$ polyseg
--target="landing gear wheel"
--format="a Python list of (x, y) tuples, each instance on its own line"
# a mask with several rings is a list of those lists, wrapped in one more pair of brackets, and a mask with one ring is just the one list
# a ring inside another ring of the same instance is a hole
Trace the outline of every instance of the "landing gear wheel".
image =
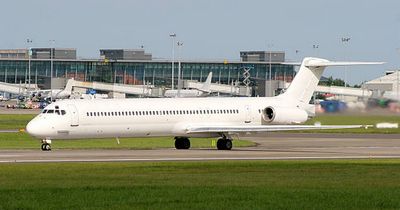
[(231, 140), (230, 139), (226, 139), (220, 138), (222, 139), (218, 139), (217, 144), (217, 149), (220, 150), (231, 150), (233, 145)]
[(51, 145), (46, 143), (42, 144), (41, 147), (42, 151), (50, 151), (51, 149)]
[(188, 138), (184, 137), (175, 137), (175, 148), (178, 149), (189, 149), (190, 147), (190, 140)]

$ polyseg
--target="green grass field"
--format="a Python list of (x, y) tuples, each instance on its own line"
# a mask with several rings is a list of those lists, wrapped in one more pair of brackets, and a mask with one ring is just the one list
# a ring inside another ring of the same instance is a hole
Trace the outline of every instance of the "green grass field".
[[(153, 138), (120, 138), (120, 144), (117, 144), (116, 139), (88, 139), (66, 140), (54, 140), (52, 143), (52, 149), (144, 149), (167, 148), (174, 148), (174, 137), (155, 137)], [(32, 137), (25, 133), (19, 132), (21, 133), (0, 133), (0, 149), (39, 149), (41, 144), (39, 140)], [(191, 148), (216, 148), (215, 144), (216, 138), (191, 138)], [(233, 140), (234, 147), (242, 147), (255, 146), (255, 143), (247, 140)]]
[(133, 163), (59, 163), (37, 164), (0, 164), (0, 209), (400, 209), (400, 203), (400, 160), (329, 160), (309, 161), (227, 161), (205, 162), (155, 162)]
[(25, 128), (28, 122), (36, 116), (37, 115), (27, 114), (0, 114), (0, 129), (18, 129)]

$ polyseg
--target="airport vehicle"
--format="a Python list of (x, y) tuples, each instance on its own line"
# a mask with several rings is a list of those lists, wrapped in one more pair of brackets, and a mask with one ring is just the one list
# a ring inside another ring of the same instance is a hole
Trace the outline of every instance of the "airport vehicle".
[(190, 137), (219, 137), (216, 147), (220, 150), (230, 150), (232, 146), (232, 139), (236, 135), (275, 131), (318, 129), (353, 128), (361, 127), (361, 125), (346, 125), (334, 126), (312, 125), (296, 125), (304, 122), (310, 117), (314, 115), (314, 105), (310, 105), (309, 102), (323, 72), (325, 67), (332, 66), (371, 64), (381, 64), (369, 62), (332, 62), (324, 59), (308, 57), (303, 60), (298, 73), (285, 93), (275, 97), (213, 98), (152, 98), (128, 99), (61, 100), (49, 105), (37, 116), (27, 124), (26, 129), (29, 134), (42, 140), (42, 150), (51, 150), (50, 144), (53, 139), (93, 138), (120, 137), (175, 136), (175, 149), (190, 149)]
[(210, 72), (206, 80), (203, 84), (201, 88), (197, 89), (187, 89), (169, 90), (165, 91), (164, 96), (167, 97), (182, 97), (180, 98), (189, 97), (203, 97), (207, 96), (211, 93), (210, 89), (212, 76), (212, 72)]

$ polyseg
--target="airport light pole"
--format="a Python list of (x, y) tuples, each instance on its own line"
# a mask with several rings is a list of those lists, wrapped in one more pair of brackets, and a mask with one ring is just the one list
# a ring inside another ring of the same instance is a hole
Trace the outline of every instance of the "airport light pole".
[[(397, 73), (396, 77), (397, 76), (396, 93), (396, 99), (399, 101), (400, 100), (399, 93), (400, 95), (399, 90), (399, 85), (400, 85), (399, 81), (399, 77), (400, 69), (399, 69), (395, 72)], [(400, 48), (395, 49), (400, 53)]]
[[(53, 89), (52, 83), (53, 73), (53, 64), (54, 54), (54, 50), (55, 40), (53, 39), (54, 40), (49, 40), (50, 44), (51, 42), (50, 55), (51, 68), (50, 73), (50, 89)], [(52, 94), (50, 94), (50, 100), (52, 101), (53, 99)]]
[(169, 35), (171, 37), (172, 41), (172, 62), (171, 77), (171, 88), (173, 91), (174, 87), (174, 66), (175, 60), (174, 62), (175, 56), (175, 41), (176, 35), (177, 34), (173, 33)]
[[(351, 38), (349, 37), (342, 37), (341, 40), (344, 46), (345, 47), (346, 47), (346, 43), (347, 43), (349, 42)], [(344, 87), (347, 87), (347, 68), (345, 64), (344, 68), (345, 72), (344, 85)], [(345, 61), (346, 59), (346, 51), (345, 53)]]
[(181, 48), (183, 45), (183, 43), (181, 42), (177, 42), (178, 50), (178, 85), (177, 89), (178, 87), (178, 92), (177, 96), (180, 97), (180, 92), (182, 84), (181, 83)]
[(31, 59), (32, 51), (30, 45), (32, 42), (32, 40), (28, 38), (26, 41), (27, 41), (29, 47), (28, 48), (28, 87), (31, 88)]
[(270, 96), (273, 96), (272, 85), (272, 62), (271, 64), (272, 58), (272, 53), (271, 49), (273, 46), (273, 44), (268, 44), (267, 46), (269, 50), (269, 90)]
[(53, 68), (54, 70), (53, 64), (54, 54), (54, 50), (55, 40), (49, 40), (50, 44), (51, 42), (50, 55), (51, 66), (50, 75), (50, 79), (52, 79), (53, 75)]

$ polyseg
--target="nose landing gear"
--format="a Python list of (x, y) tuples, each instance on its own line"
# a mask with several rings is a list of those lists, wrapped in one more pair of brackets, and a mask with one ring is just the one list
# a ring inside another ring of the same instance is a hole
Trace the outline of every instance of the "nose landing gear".
[(47, 139), (43, 139), (45, 140), (42, 140), (42, 144), (41, 147), (42, 151), (50, 151), (51, 149), (51, 140)]

